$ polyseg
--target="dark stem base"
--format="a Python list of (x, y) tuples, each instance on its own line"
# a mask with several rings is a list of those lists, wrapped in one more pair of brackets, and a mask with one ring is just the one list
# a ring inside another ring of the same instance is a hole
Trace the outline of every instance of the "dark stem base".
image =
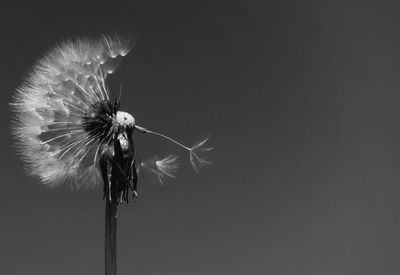
[(116, 275), (116, 249), (117, 227), (117, 212), (118, 202), (112, 202), (106, 197), (105, 222), (105, 275)]

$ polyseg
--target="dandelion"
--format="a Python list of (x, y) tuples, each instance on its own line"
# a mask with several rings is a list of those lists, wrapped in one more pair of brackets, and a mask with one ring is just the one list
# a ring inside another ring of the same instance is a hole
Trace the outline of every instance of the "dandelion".
[(189, 160), (195, 172), (211, 163), (200, 156), (211, 149), (204, 146), (208, 138), (202, 140), (190, 148), (165, 135), (137, 125), (134, 116), (120, 109), (119, 99), (112, 101), (106, 81), (108, 75), (114, 73), (122, 59), (133, 48), (133, 43), (115, 36), (103, 36), (98, 40), (84, 39), (70, 40), (62, 43), (50, 51), (36, 63), (22, 85), (18, 88), (11, 105), (14, 116), (12, 131), (16, 141), (17, 152), (25, 163), (28, 173), (39, 177), (43, 184), (50, 187), (66, 185), (76, 189), (103, 186), (103, 196), (106, 202), (106, 274), (116, 274), (116, 225), (118, 204), (129, 201), (130, 193), (135, 200), (137, 193), (138, 172), (144, 169), (154, 174), (159, 183), (164, 184), (169, 179), (173, 179), (178, 168), (178, 156), (172, 155), (162, 158), (155, 158), (139, 163), (135, 156), (134, 133), (138, 132), (157, 135), (173, 142), (189, 152)]

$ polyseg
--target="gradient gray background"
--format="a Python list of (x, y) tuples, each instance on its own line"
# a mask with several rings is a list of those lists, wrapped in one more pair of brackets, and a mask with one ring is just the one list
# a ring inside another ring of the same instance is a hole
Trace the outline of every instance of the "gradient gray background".
[[(124, 81), (123, 108), (133, 114), (140, 125), (167, 133), (190, 145), (205, 134), (211, 134), (210, 142), (216, 149), (210, 155), (213, 167), (197, 175), (184, 163), (176, 180), (164, 187), (140, 181), (138, 203), (120, 207), (118, 246), (118, 274), (230, 274), (400, 274), (399, 247), (400, 195), (400, 22), (398, 1), (292, 1), (141, 1), (76, 4), (66, 2), (2, 8), (0, 16), (1, 40), (1, 119), (3, 130), (1, 135), (0, 274), (82, 275), (103, 273), (104, 203), (101, 190), (71, 192), (63, 188), (50, 190), (40, 185), (39, 181), (24, 174), (21, 162), (15, 156), (9, 131), (10, 112), (7, 104), (25, 74), (38, 57), (60, 40), (79, 34), (115, 32), (139, 38), (137, 46), (125, 60), (121, 73)], [(177, 152), (185, 159), (185, 152), (158, 138), (140, 136), (135, 143), (142, 157)]]

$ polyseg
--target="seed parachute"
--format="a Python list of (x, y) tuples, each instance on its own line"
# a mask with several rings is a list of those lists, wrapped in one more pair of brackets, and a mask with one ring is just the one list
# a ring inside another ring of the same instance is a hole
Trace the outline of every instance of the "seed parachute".
[(111, 102), (106, 80), (108, 75), (114, 72), (123, 57), (129, 53), (133, 46), (131, 42), (116, 36), (103, 36), (94, 40), (83, 38), (66, 41), (51, 50), (36, 63), (14, 96), (11, 108), (14, 113), (12, 132), (15, 138), (18, 153), (26, 164), (27, 171), (31, 174), (39, 177), (43, 184), (52, 187), (66, 184), (74, 188), (89, 188), (103, 184), (104, 196), (111, 200), (114, 195), (119, 202), (128, 201), (128, 193), (132, 190), (133, 197), (137, 197), (137, 172), (146, 169), (152, 173), (161, 184), (173, 177), (178, 168), (178, 156), (170, 155), (163, 158), (155, 158), (139, 163), (135, 156), (134, 133), (158, 135), (177, 144), (189, 152), (189, 160), (195, 171), (211, 163), (199, 155), (212, 149), (205, 147), (206, 138), (190, 148), (165, 135), (137, 125), (134, 117), (128, 113), (121, 110), (118, 100)]

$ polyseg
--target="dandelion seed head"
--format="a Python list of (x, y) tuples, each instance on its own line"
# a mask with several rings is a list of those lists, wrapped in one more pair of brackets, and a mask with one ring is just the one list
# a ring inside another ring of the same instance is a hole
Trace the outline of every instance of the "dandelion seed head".
[(43, 184), (53, 187), (64, 184), (70, 185), (75, 188), (84, 187), (93, 187), (102, 183), (98, 161), (95, 157), (99, 152), (102, 143), (107, 143), (114, 116), (124, 120), (118, 123), (121, 127), (134, 124), (134, 118), (127, 113), (117, 114), (118, 108), (111, 103), (106, 83), (107, 77), (110, 71), (114, 71), (118, 65), (122, 56), (126, 55), (133, 45), (115, 36), (103, 36), (99, 39), (88, 39), (84, 38), (65, 41), (54, 48), (38, 60), (15, 94), (11, 106), (14, 116), (12, 124), (12, 132), (16, 141), (17, 152), (25, 163), (28, 172), (40, 178)]

